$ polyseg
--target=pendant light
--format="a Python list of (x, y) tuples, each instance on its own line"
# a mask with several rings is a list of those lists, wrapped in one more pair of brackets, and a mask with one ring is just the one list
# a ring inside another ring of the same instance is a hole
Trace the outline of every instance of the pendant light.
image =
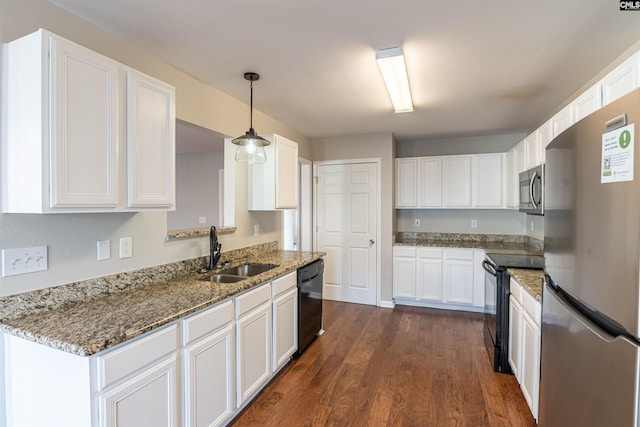
[(244, 73), (244, 78), (250, 82), (251, 97), (250, 112), (250, 129), (245, 134), (234, 139), (231, 142), (239, 146), (235, 156), (235, 161), (254, 164), (259, 163), (265, 163), (267, 159), (264, 147), (270, 145), (270, 142), (256, 133), (252, 126), (253, 100), (253, 82), (258, 80), (260, 78), (259, 74), (251, 72)]

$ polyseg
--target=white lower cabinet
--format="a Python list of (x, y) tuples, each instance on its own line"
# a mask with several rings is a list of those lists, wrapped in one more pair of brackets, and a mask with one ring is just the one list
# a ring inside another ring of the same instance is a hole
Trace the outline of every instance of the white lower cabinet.
[(393, 249), (393, 291), (394, 297), (410, 298), (415, 299), (416, 297), (416, 247), (407, 247), (395, 246)]
[(297, 322), (298, 310), (297, 273), (293, 272), (273, 281), (272, 290), (273, 300), (272, 304), (273, 324), (273, 341), (272, 345), (273, 351), (273, 371), (274, 373), (284, 366), (289, 359), (296, 351), (298, 347), (298, 326)]
[(235, 409), (235, 331), (233, 305), (232, 299), (183, 320), (183, 341), (185, 346), (182, 351), (183, 375), (183, 402), (184, 426), (215, 426), (223, 424), (233, 413)]
[(2, 368), (4, 403), (0, 401), (0, 425), (18, 426), (113, 427), (223, 426), (243, 408), (286, 363), (297, 349), (297, 275), (295, 271), (272, 281), (267, 282), (241, 294), (112, 348), (89, 357), (80, 356), (7, 334), (0, 335)]
[(177, 354), (172, 354), (171, 356), (139, 373), (121, 384), (112, 388), (98, 396), (99, 426), (136, 427), (150, 426), (157, 427), (178, 426), (178, 412), (177, 408), (178, 398), (176, 379), (178, 369)]
[(508, 344), (509, 348), (508, 353), (508, 361), (511, 367), (516, 380), (520, 383), (521, 381), (521, 359), (522, 335), (522, 306), (516, 298), (512, 294), (509, 299), (509, 333)]
[(538, 414), (540, 371), (541, 323), (541, 304), (512, 277), (509, 285), (511, 293), (509, 312), (510, 316), (509, 343), (509, 362), (519, 383), (526, 401), (536, 421)]
[(264, 284), (236, 298), (237, 365), (237, 405), (239, 409), (248, 400), (256, 394), (271, 376), (272, 371), (271, 358), (272, 327), (271, 296), (271, 286)]
[(473, 311), (482, 311), (484, 307), (484, 284), (481, 262), (484, 251), (475, 249), (465, 249), (403, 246), (394, 246), (394, 267), (393, 278), (394, 300), (400, 304), (417, 305), (434, 307), (451, 308)]

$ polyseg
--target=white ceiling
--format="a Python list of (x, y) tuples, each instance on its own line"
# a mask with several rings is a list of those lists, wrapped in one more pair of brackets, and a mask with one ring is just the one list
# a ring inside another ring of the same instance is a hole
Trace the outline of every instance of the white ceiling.
[[(259, 72), (262, 78), (254, 84), (254, 107), (311, 138), (393, 131), (399, 141), (531, 131), (547, 118), (559, 105), (640, 38), (640, 12), (619, 12), (618, 0), (67, 0), (49, 0), (248, 104), (249, 86), (242, 76), (245, 71)], [(415, 107), (412, 113), (395, 114), (375, 61), (376, 50), (401, 45), (405, 54)]]

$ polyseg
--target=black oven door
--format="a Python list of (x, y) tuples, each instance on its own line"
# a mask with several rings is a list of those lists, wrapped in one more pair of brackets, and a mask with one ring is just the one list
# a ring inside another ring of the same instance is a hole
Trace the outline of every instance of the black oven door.
[[(486, 259), (485, 259), (482, 264), (485, 271), (485, 323), (486, 335), (485, 340), (490, 340), (491, 347), (495, 347), (497, 345), (496, 326), (496, 314), (497, 280), (497, 268), (493, 263)], [(490, 352), (491, 357), (494, 352), (493, 348), (489, 349), (489, 344), (487, 341), (488, 348)]]

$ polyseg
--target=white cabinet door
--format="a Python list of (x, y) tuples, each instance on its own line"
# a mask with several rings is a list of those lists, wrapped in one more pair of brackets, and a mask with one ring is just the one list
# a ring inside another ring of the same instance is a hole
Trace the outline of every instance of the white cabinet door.
[(503, 170), (504, 154), (500, 153), (494, 154), (486, 154), (474, 155), (472, 166), (473, 175), (472, 184), (473, 206), (481, 208), (500, 208), (503, 204)]
[(276, 298), (272, 303), (273, 317), (273, 372), (277, 372), (285, 364), (298, 348), (297, 338), (298, 310), (298, 291), (295, 287), (283, 295)]
[(393, 251), (394, 255), (393, 266), (393, 298), (405, 298), (416, 299), (416, 247), (410, 247), (394, 246)]
[(438, 157), (430, 157), (428, 158), (421, 158), (419, 164), (420, 168), (419, 169), (420, 179), (418, 187), (420, 196), (420, 207), (438, 207), (442, 206), (442, 159)]
[(471, 207), (471, 156), (447, 156), (443, 158), (444, 207)]
[(509, 333), (508, 344), (509, 348), (508, 353), (508, 361), (519, 384), (522, 382), (521, 361), (522, 333), (522, 306), (512, 294), (509, 299)]
[(177, 355), (174, 354), (160, 363), (156, 364), (108, 391), (98, 395), (99, 414), (100, 426), (105, 427), (163, 427), (178, 426), (178, 399), (176, 383), (177, 373)]
[(3, 99), (5, 114), (3, 121), (3, 212), (38, 213), (61, 211), (82, 211), (86, 208), (101, 211), (110, 211), (120, 203), (118, 157), (120, 140), (119, 127), (119, 99), (120, 80), (118, 63), (67, 40), (57, 37), (43, 29), (4, 45), (3, 67)]
[(574, 122), (578, 121), (602, 107), (602, 84), (598, 83), (583, 93), (571, 103), (572, 114)]
[(522, 320), (522, 334), (521, 377), (521, 389), (535, 419), (538, 419), (538, 404), (539, 392), (540, 370), (540, 328), (525, 310), (523, 311)]
[[(522, 172), (527, 170), (527, 156), (526, 151), (525, 142), (524, 140), (517, 144), (514, 148), (515, 153), (516, 171), (516, 180), (520, 180), (518, 174)], [(517, 188), (519, 188), (519, 182), (517, 182)]]
[(602, 79), (602, 87), (603, 105), (606, 105), (636, 88), (640, 85), (640, 54), (635, 54)]
[(119, 67), (116, 62), (66, 40), (50, 35), (50, 63), (51, 143), (51, 207), (114, 206), (118, 205), (118, 152), (119, 130), (118, 123), (119, 101)]
[(525, 142), (526, 158), (526, 169), (529, 169), (539, 165), (540, 161), (539, 155), (540, 151), (538, 138), (536, 136), (535, 132), (526, 137), (524, 141)]
[(225, 327), (196, 343), (185, 348), (183, 354), (184, 374), (183, 372), (184, 420), (185, 426), (213, 426), (222, 425), (231, 415), (235, 409), (235, 332), (233, 322)]
[(557, 136), (573, 124), (575, 121), (573, 117), (573, 110), (570, 105), (564, 108), (554, 115), (551, 120), (552, 131), (555, 138)]
[(240, 407), (248, 398), (252, 397), (271, 376), (271, 358), (272, 324), (271, 301), (268, 301), (252, 311), (241, 317), (236, 321), (237, 345), (237, 406)]
[(444, 300), (443, 289), (443, 250), (439, 248), (420, 248), (418, 251), (417, 269), (418, 299), (423, 300), (441, 302)]
[(133, 70), (127, 70), (127, 101), (126, 105), (127, 117), (127, 167), (128, 207), (145, 207), (170, 208), (175, 207), (175, 91), (173, 87)]
[(298, 201), (298, 143), (278, 135), (263, 135), (272, 143), (264, 148), (267, 158), (266, 164), (249, 164), (249, 210), (261, 210), (270, 211), (282, 209), (297, 209)]
[(474, 262), (473, 250), (457, 249), (446, 249), (444, 252), (444, 273), (445, 271), (444, 284), (445, 294), (444, 296), (445, 302), (468, 305), (473, 305), (474, 301)]
[(418, 194), (418, 158), (402, 158), (400, 159), (396, 159), (396, 208), (418, 207), (418, 202), (417, 198)]
[(276, 209), (294, 209), (298, 207), (298, 144), (284, 137), (277, 136), (277, 143), (275, 157), (275, 179), (276, 183), (275, 206)]
[(508, 208), (518, 208), (519, 177), (517, 172), (515, 147), (508, 151), (505, 161), (505, 181), (504, 186), (506, 195), (505, 206)]
[(537, 129), (535, 133), (537, 139), (539, 152), (538, 155), (538, 162), (541, 164), (545, 162), (545, 158), (546, 154), (545, 151), (547, 146), (551, 141), (554, 135), (552, 129), (552, 122), (549, 120), (544, 124)]

